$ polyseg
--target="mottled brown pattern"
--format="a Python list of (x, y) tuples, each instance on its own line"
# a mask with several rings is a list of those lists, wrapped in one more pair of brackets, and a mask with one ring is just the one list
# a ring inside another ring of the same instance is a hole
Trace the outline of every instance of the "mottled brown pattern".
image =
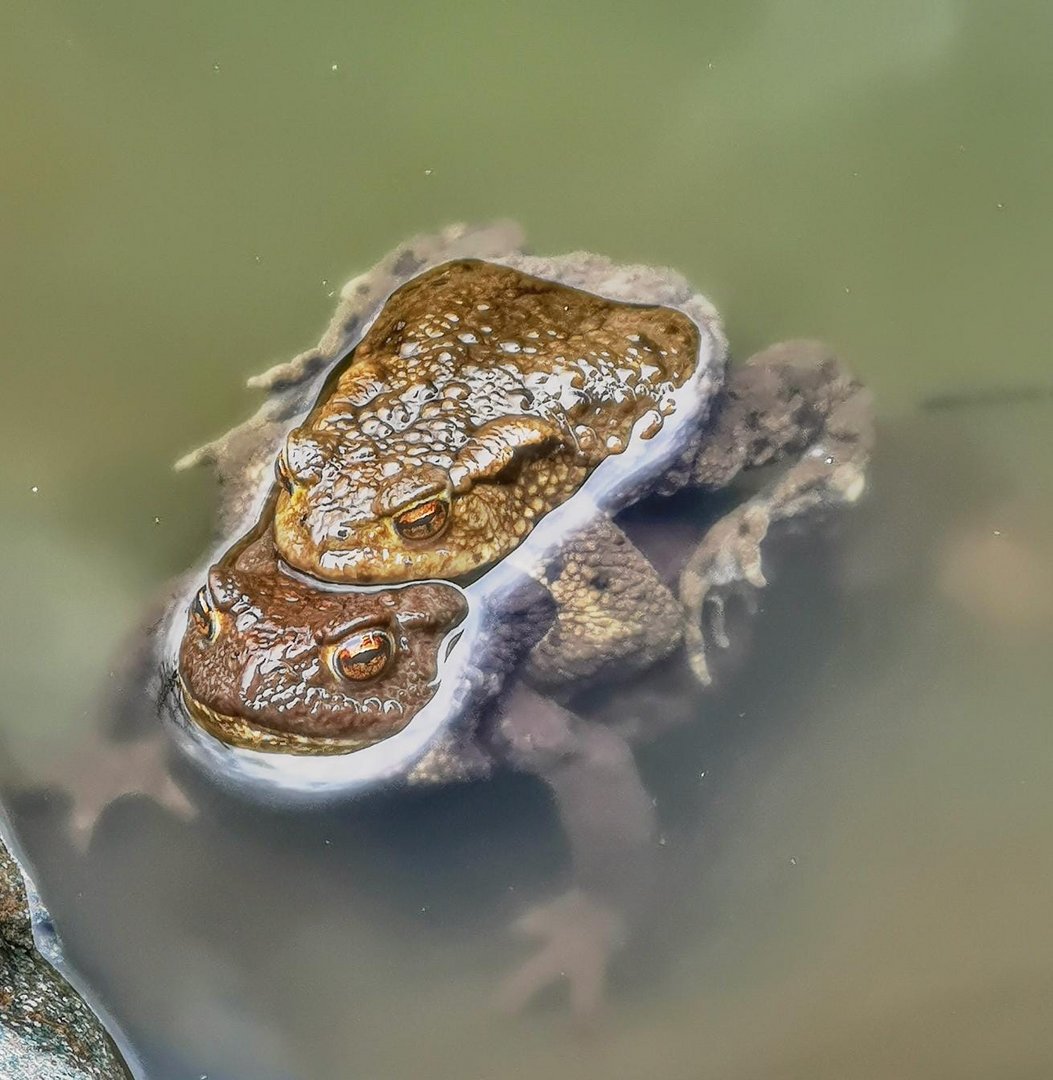
[[(279, 569), (269, 531), (227, 557), (209, 571), (207, 587), (191, 607), (178, 659), (183, 695), (194, 718), (227, 743), (286, 753), (343, 753), (369, 745), (400, 731), (435, 693), (440, 650), (446, 635), (466, 616), (466, 604), (460, 589), (437, 581), (378, 590), (319, 590)], [(333, 652), (368, 628), (388, 634), (395, 648), (390, 662), (378, 677), (360, 682), (341, 677), (332, 661)]]
[[(639, 421), (641, 437), (653, 435), (674, 408), (673, 392), (691, 376), (699, 359), (699, 331), (687, 316), (673, 308), (619, 303), (512, 269), (476, 260), (460, 260), (429, 270), (395, 292), (337, 377), (330, 379), (314, 412), (289, 437), (278, 469), (284, 485), (275, 510), (276, 545), (289, 564), (324, 580), (347, 583), (398, 582), (432, 577), (455, 578), (475, 571), (510, 552), (543, 515), (566, 500), (602, 460), (623, 450)], [(401, 536), (399, 513), (438, 500), (444, 524), (432, 537)]]

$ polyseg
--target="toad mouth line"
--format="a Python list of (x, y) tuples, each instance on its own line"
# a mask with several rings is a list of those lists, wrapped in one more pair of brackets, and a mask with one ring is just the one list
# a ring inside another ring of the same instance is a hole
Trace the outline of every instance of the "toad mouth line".
[(274, 730), (237, 717), (218, 712), (203, 704), (191, 695), (182, 678), (178, 678), (179, 697), (184, 709), (191, 719), (211, 735), (230, 747), (252, 750), (267, 753), (307, 756), (331, 756), (348, 754), (375, 744), (384, 738), (365, 738), (358, 736), (309, 736)]

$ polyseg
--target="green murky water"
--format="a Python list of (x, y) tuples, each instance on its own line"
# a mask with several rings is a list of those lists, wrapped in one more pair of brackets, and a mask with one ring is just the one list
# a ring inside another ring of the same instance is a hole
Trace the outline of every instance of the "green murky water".
[(243, 378), (315, 341), (342, 282), (408, 235), (458, 219), (519, 218), (539, 252), (581, 248), (678, 267), (718, 302), (739, 355), (782, 336), (829, 338), (876, 391), (884, 425), (872, 496), (845, 530), (838, 560), (852, 599), (836, 607), (809, 592), (815, 568), (802, 567), (772, 599), (752, 685), (730, 691), (707, 724), (642, 760), (667, 833), (668, 867), (654, 935), (628, 959), (613, 988), (606, 1023), (585, 1040), (569, 1031), (555, 1002), (518, 1021), (495, 1018), (487, 1006), (499, 972), (523, 955), (504, 929), (521, 896), (543, 895), (562, 871), (560, 839), (541, 792), (514, 782), (364, 808), (350, 824), (261, 820), (237, 809), (209, 836), (134, 797), (107, 809), (86, 859), (69, 845), (62, 794), (16, 800), (16, 820), (70, 949), (148, 1058), (150, 1077), (640, 1077), (1046, 1077), (1053, 1068), (1053, 933), (1048, 658), (1052, 632), (1053, 402), (935, 414), (916, 407), (930, 393), (1053, 383), (1047, 294), (1053, 274), (1052, 8), (1040, 3), (481, 4), (6, 3), (0, 32), (4, 373), (2, 707), (7, 788), (44, 784), (58, 760), (75, 765), (121, 640), (161, 582), (196, 559), (208, 540), (212, 498), (206, 478), (171, 474), (170, 462), (254, 408)]

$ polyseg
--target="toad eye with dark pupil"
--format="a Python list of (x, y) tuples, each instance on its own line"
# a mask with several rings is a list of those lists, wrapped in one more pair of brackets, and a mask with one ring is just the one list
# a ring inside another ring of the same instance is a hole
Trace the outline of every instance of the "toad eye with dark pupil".
[(216, 631), (216, 620), (210, 602), (207, 586), (202, 586), (197, 592), (191, 605), (191, 617), (198, 631), (209, 641), (214, 639)]
[(284, 459), (284, 454), (279, 454), (275, 461), (274, 470), (276, 479), (290, 496), (293, 492), (293, 483)]
[(390, 634), (383, 630), (369, 630), (355, 635), (335, 649), (332, 656), (332, 664), (336, 674), (345, 679), (353, 681), (362, 681), (374, 678), (383, 672), (389, 664), (394, 654), (394, 642)]
[(448, 505), (443, 499), (432, 499), (407, 509), (394, 518), (394, 526), (401, 537), (410, 540), (424, 540), (438, 535), (446, 525), (448, 517)]

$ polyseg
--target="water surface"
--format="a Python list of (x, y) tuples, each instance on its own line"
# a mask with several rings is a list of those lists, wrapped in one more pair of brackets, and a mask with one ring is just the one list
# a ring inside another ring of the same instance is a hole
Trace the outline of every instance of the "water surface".
[[(7, 453), (3, 457), (2, 781), (24, 846), (74, 961), (129, 1032), (154, 1078), (505, 1077), (926, 1077), (1047, 1076), (1053, 1066), (1053, 941), (1049, 707), (1053, 482), (1050, 402), (932, 414), (917, 404), (933, 392), (1050, 383), (1048, 290), (1053, 264), (1051, 9), (1045, 3), (786, 3), (449, 5), (36, 3), (9, 3), (0, 37), (5, 165), (0, 181)], [(827, 337), (876, 390), (883, 430), (870, 499), (818, 548), (789, 540), (755, 634), (751, 668), (698, 706), (700, 722), (640, 753), (664, 835), (654, 920), (616, 973), (605, 1022), (586, 1040), (571, 1030), (558, 994), (516, 1021), (489, 1008), (500, 975), (525, 954), (506, 926), (523, 905), (560, 888), (568, 857), (545, 792), (526, 779), (362, 803), (345, 814), (298, 816), (251, 809), (188, 781), (204, 820), (192, 825), (134, 794), (106, 808), (86, 853), (74, 846), (62, 783), (98, 736), (100, 695), (119, 684), (125, 637), (165, 581), (195, 560), (208, 542), (214, 494), (205, 476), (172, 475), (170, 462), (254, 409), (243, 379), (315, 341), (342, 283), (414, 231), (501, 215), (521, 219), (537, 251), (583, 249), (679, 267), (721, 307), (738, 355), (783, 336)]]

